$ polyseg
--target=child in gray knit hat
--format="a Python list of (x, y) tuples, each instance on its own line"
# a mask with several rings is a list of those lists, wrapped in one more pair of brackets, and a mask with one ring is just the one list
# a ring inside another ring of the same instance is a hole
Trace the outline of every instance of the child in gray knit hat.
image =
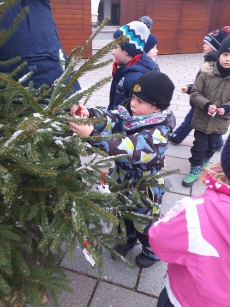
[(137, 21), (133, 21), (121, 27), (115, 31), (113, 35), (115, 40), (121, 36), (126, 36), (130, 39), (128, 42), (119, 44), (112, 50), (112, 54), (115, 60), (113, 64), (113, 70), (112, 72), (113, 80), (111, 84), (110, 95), (110, 100), (108, 110), (112, 110), (117, 109), (119, 104), (124, 100), (131, 97), (131, 93), (134, 82), (136, 81), (138, 77), (147, 72), (153, 70), (159, 70), (158, 66), (148, 57), (144, 51), (145, 46), (149, 36), (149, 29), (143, 22)]

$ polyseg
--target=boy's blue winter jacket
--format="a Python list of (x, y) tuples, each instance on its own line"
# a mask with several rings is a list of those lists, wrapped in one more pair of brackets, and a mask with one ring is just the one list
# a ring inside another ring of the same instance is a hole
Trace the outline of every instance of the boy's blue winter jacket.
[(114, 110), (118, 108), (118, 105), (122, 103), (126, 99), (130, 97), (134, 83), (138, 78), (140, 76), (145, 73), (149, 71), (155, 70), (160, 71), (158, 66), (144, 51), (140, 59), (137, 63), (130, 66), (120, 65), (119, 66), (116, 71), (111, 84), (110, 95), (110, 102), (107, 110)]
[[(21, 57), (21, 61), (13, 65), (4, 66), (0, 66), (0, 72), (10, 72), (22, 62), (27, 61), (28, 65), (15, 76), (16, 81), (30, 71), (33, 71), (34, 73), (30, 80), (34, 81), (34, 87), (37, 88), (44, 84), (52, 85), (53, 81), (63, 73), (59, 61), (59, 50), (61, 49), (66, 59), (67, 57), (62, 48), (55, 23), (52, 14), (50, 4), (50, 0), (20, 0), (16, 5), (7, 11), (0, 25), (0, 28), (9, 29), (15, 19), (24, 7), (29, 7), (29, 12), (25, 17), (11, 37), (0, 49), (0, 60), (3, 61), (19, 56)], [(79, 82), (74, 89), (76, 90), (80, 90)], [(22, 85), (27, 86), (28, 82)]]

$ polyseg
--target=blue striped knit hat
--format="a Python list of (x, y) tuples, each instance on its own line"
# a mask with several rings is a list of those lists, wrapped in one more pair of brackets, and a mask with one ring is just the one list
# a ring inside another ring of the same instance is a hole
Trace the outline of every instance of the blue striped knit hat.
[(149, 35), (149, 30), (146, 25), (142, 22), (136, 21), (134, 21), (125, 25), (124, 25), (118, 29), (114, 32), (113, 37), (116, 39), (121, 36), (126, 36), (129, 38), (129, 42), (121, 44), (122, 49), (124, 49), (129, 55), (134, 56), (143, 52), (146, 43)]

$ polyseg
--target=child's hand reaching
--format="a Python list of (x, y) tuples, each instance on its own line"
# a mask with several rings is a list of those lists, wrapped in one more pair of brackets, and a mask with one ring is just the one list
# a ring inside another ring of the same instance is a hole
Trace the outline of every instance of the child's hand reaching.
[[(70, 129), (81, 136), (89, 136), (94, 129), (94, 126), (90, 125), (91, 126), (81, 125), (77, 125), (76, 123), (70, 122), (69, 123)], [(73, 105), (70, 111), (70, 116), (75, 117), (76, 115), (80, 117), (89, 117), (89, 112), (85, 106), (83, 105), (77, 106), (79, 105)]]
[(77, 116), (84, 117), (89, 117), (89, 112), (87, 108), (83, 105), (73, 105), (69, 113), (71, 117), (72, 116), (73, 117), (77, 115)]
[(75, 133), (79, 134), (81, 136), (89, 136), (94, 129), (94, 126), (90, 125), (91, 126), (82, 125), (78, 125), (72, 122), (69, 122), (70, 129)]

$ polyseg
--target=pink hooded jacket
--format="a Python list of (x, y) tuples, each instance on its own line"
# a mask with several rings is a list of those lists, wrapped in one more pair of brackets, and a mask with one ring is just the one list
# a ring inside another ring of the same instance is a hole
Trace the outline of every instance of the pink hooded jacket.
[(166, 215), (152, 226), (149, 231), (149, 243), (155, 253), (163, 261), (168, 263), (168, 272), (166, 278), (166, 287), (171, 303), (176, 307), (230, 307), (230, 186), (225, 185), (218, 182), (208, 173), (204, 182), (208, 187), (202, 196), (187, 197), (176, 203), (174, 207), (166, 213)]

